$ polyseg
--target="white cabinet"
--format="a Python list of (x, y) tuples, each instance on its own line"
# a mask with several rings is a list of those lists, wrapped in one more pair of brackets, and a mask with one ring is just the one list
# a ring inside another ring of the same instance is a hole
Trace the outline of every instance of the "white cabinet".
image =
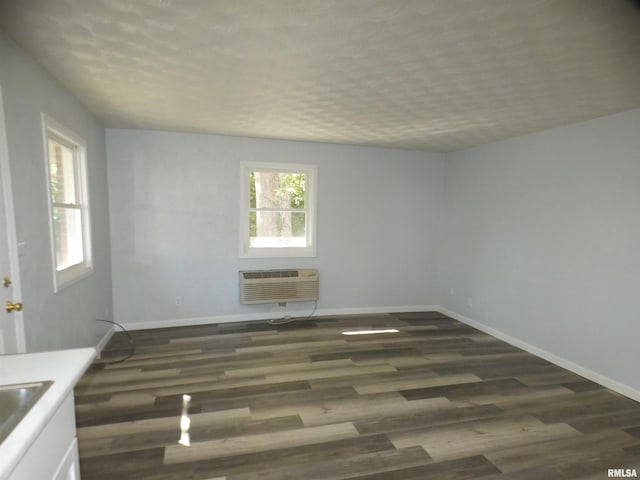
[(0, 444), (0, 480), (80, 480), (76, 436), (73, 388), (94, 359), (97, 351), (93, 348), (80, 348), (67, 350), (10, 355), (3, 355), (0, 364), (0, 384), (5, 386), (29, 383), (53, 382), (45, 392)]
[(57, 472), (52, 476), (53, 480), (80, 480), (79, 463), (77, 440), (74, 438), (59, 466)]
[(8, 480), (80, 480), (79, 465), (79, 457), (76, 436), (75, 418), (73, 392), (71, 391), (54, 414), (10, 475)]

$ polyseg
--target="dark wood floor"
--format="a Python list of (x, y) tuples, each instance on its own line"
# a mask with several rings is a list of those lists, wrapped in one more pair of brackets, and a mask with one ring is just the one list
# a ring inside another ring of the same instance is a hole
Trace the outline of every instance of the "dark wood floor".
[[(123, 334), (115, 335), (102, 356), (81, 381), (75, 393), (82, 480), (241, 479), (281, 480), (492, 479), (606, 479), (610, 468), (634, 468), (640, 473), (640, 404), (438, 313), (404, 313), (396, 314), (313, 319), (276, 327), (260, 322), (213, 325), (131, 332), (137, 346), (136, 354), (124, 363), (106, 365), (127, 353), (128, 342)], [(190, 395), (190, 447), (179, 444), (183, 394)], [(353, 336), (342, 335), (341, 331), (366, 328), (397, 328), (399, 333)]]

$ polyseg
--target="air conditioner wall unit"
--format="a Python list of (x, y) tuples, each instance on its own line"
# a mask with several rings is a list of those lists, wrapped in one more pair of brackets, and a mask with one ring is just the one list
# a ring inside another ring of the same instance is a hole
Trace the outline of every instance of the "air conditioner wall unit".
[(240, 271), (239, 278), (240, 304), (249, 304), (286, 303), (292, 302), (311, 301), (318, 301), (319, 283), (319, 274), (317, 269), (277, 269), (275, 270), (262, 270)]

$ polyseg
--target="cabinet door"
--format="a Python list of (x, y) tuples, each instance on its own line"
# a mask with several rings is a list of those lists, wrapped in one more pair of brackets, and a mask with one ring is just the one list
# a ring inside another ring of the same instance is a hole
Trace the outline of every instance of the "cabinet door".
[[(25, 455), (10, 475), (9, 480), (33, 480), (66, 479), (79, 480), (78, 467), (78, 461), (73, 394), (71, 391), (62, 404), (27, 451)], [(67, 457), (76, 465), (75, 470), (69, 467), (66, 471), (61, 466), (61, 461), (64, 466)], [(62, 472), (72, 472), (71, 476), (64, 476)]]
[(77, 443), (77, 439), (74, 438), (62, 460), (55, 474), (53, 475), (52, 480), (80, 480), (79, 463), (79, 455)]

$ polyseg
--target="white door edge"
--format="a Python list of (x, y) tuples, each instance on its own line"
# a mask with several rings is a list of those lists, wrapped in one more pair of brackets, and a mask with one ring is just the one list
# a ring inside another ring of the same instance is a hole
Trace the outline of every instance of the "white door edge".
[[(2, 181), (2, 188), (5, 206), (5, 219), (0, 218), (0, 222), (5, 222), (7, 234), (8, 254), (14, 301), (22, 301), (21, 283), (20, 279), (19, 258), (15, 216), (11, 178), (11, 172), (9, 159), (3, 98), (2, 93), (2, 87), (0, 84), (0, 170)], [(23, 313), (16, 311), (11, 314), (15, 325), (15, 333), (16, 337), (15, 342), (17, 353), (26, 352), (26, 341), (23, 322)], [(1, 343), (0, 349), (4, 349), (4, 342)]]

